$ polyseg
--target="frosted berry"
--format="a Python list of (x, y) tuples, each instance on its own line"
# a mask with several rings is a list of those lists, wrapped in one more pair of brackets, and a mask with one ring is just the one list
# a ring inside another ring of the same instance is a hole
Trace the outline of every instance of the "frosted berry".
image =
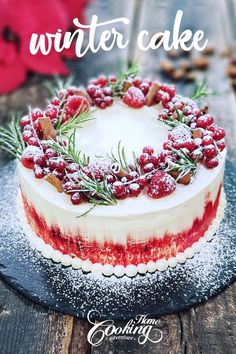
[(176, 188), (176, 183), (175, 179), (168, 174), (162, 171), (157, 171), (151, 178), (150, 184), (149, 184), (147, 193), (150, 197), (156, 199), (161, 198), (170, 194), (174, 192)]
[(106, 178), (107, 183), (111, 184), (115, 182), (117, 179), (115, 176), (110, 174), (111, 175), (107, 175)]
[(99, 85), (103, 87), (107, 85), (107, 78), (104, 76), (100, 76), (97, 80), (97, 82)]
[(35, 137), (33, 136), (29, 138), (27, 143), (29, 144), (27, 145), (30, 145), (38, 147), (40, 145), (39, 142), (39, 140)]
[(154, 154), (154, 150), (153, 147), (149, 146), (145, 146), (142, 151), (144, 153), (148, 153), (146, 154), (150, 155)]
[(67, 172), (69, 173), (73, 173), (78, 171), (79, 169), (79, 165), (76, 163), (71, 163), (67, 165), (66, 168)]
[(29, 138), (33, 137), (33, 135), (32, 131), (28, 130), (24, 130), (22, 134), (22, 137), (23, 141), (27, 143), (29, 139)]
[(42, 179), (44, 176), (44, 171), (42, 167), (36, 164), (35, 164), (33, 169), (35, 177), (35, 178), (40, 179)]
[(139, 87), (142, 92), (143, 92), (143, 93), (145, 97), (148, 93), (149, 91), (149, 87), (150, 88), (148, 83), (147, 82), (143, 82)]
[(139, 176), (139, 174), (135, 171), (130, 171), (129, 174), (128, 172), (126, 176), (127, 180), (127, 181), (131, 181), (138, 178)]
[(128, 185), (129, 196), (132, 197), (136, 197), (140, 194), (142, 189), (138, 183), (132, 183)]
[(191, 140), (187, 140), (183, 142), (183, 148), (185, 148), (189, 150), (189, 151), (193, 151), (195, 147), (195, 143), (193, 139), (189, 139)]
[(43, 114), (42, 110), (41, 110), (37, 108), (36, 108), (32, 110), (31, 113), (31, 117), (33, 121), (37, 120), (38, 118), (43, 116)]
[(105, 86), (102, 90), (103, 94), (106, 96), (112, 96), (113, 94), (112, 88), (108, 86), (106, 88)]
[(218, 153), (216, 148), (215, 145), (211, 144), (204, 147), (204, 155), (207, 157), (211, 158), (217, 156)]
[(87, 87), (87, 92), (91, 98), (93, 98), (95, 93), (98, 88), (98, 86), (91, 84)]
[(154, 166), (153, 163), (147, 163), (149, 164), (145, 164), (143, 167), (143, 171), (144, 173), (148, 173), (154, 170)]
[(142, 83), (142, 79), (139, 77), (135, 77), (132, 81), (132, 82), (135, 87), (139, 88)]
[(48, 148), (45, 152), (45, 154), (46, 158), (50, 159), (51, 158), (57, 157), (58, 156), (56, 152), (52, 148)]
[(225, 142), (223, 138), (222, 140), (217, 141), (216, 143), (219, 150), (222, 151), (224, 150), (226, 145), (225, 146)]
[(215, 127), (215, 129), (213, 131), (213, 139), (218, 141), (219, 140), (223, 139), (225, 136), (225, 132), (223, 128), (219, 127)]
[(165, 92), (167, 92), (170, 96), (172, 99), (176, 94), (176, 87), (173, 85), (168, 85), (164, 84), (162, 85), (161, 85), (160, 89)]
[(85, 201), (85, 199), (84, 195), (80, 192), (76, 192), (72, 194), (71, 197), (71, 201), (73, 205), (79, 205)]
[(138, 164), (142, 166), (145, 164), (149, 162), (149, 157), (150, 155), (146, 153), (142, 153), (137, 159)]
[(145, 98), (142, 91), (138, 88), (133, 86), (128, 89), (123, 98), (123, 102), (129, 106), (133, 108), (140, 108), (144, 106), (145, 102)]
[(60, 101), (59, 98), (55, 97), (53, 97), (50, 102), (51, 102), (51, 104), (55, 106), (59, 106), (60, 105)]
[(206, 158), (204, 162), (204, 163), (207, 168), (214, 168), (218, 166), (219, 162), (218, 158), (216, 157), (212, 157), (214, 158)]
[(41, 153), (39, 152), (41, 152), (39, 148), (34, 146), (28, 146), (23, 152), (20, 158), (20, 160), (24, 167), (31, 169), (33, 169), (34, 165), (34, 156)]
[(204, 156), (202, 151), (200, 150), (202, 149), (197, 149), (193, 151), (192, 151), (190, 156), (193, 161), (202, 161)]
[(159, 89), (156, 95), (156, 100), (157, 102), (161, 102), (164, 105), (168, 103), (171, 99), (171, 98), (168, 92), (166, 92), (160, 89), (160, 91)]
[(46, 166), (46, 158), (44, 154), (43, 153), (39, 153), (35, 155), (34, 158), (34, 163), (39, 166), (43, 168), (44, 167)]
[(214, 141), (212, 137), (213, 136), (208, 135), (204, 135), (206, 136), (203, 136), (202, 141), (202, 145), (205, 146), (210, 145), (214, 143)]
[(71, 116), (78, 115), (82, 112), (84, 112), (88, 110), (90, 105), (89, 104), (88, 100), (85, 97), (76, 95), (74, 96), (70, 96), (68, 99), (66, 104), (67, 108), (67, 113)]
[(64, 183), (63, 188), (65, 193), (71, 195), (75, 193), (75, 192), (78, 188), (78, 186), (76, 185), (77, 184), (71, 181), (67, 181), (69, 182)]
[(27, 114), (26, 116), (23, 116), (20, 120), (20, 124), (23, 129), (26, 125), (29, 125), (31, 121), (30, 122), (30, 118)]
[(148, 184), (148, 180), (146, 176), (140, 176), (137, 181), (137, 182), (140, 186), (144, 187)]
[(200, 116), (197, 120), (197, 127), (204, 128), (206, 128), (214, 123), (214, 118), (213, 116), (209, 114), (207, 114)]
[(114, 182), (112, 187), (114, 195), (117, 197), (122, 197), (124, 196), (126, 192), (126, 188), (124, 184), (122, 183), (123, 182), (118, 181)]
[(51, 171), (55, 170), (59, 172), (63, 172), (66, 167), (66, 163), (62, 158), (56, 157), (58, 158), (53, 158), (49, 159), (48, 164), (49, 162), (49, 167)]

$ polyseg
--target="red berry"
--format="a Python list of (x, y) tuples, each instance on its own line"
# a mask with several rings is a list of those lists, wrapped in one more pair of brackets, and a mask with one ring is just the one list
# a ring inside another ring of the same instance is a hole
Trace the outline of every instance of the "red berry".
[[(163, 149), (166, 150), (171, 150), (171, 149), (173, 145), (173, 143), (172, 142), (168, 140), (169, 141), (164, 142), (163, 145)], [(175, 145), (177, 146), (177, 142)], [(176, 149), (178, 148), (176, 147), (175, 147)]]
[(219, 150), (222, 151), (224, 150), (226, 145), (225, 146), (225, 142), (223, 138), (222, 140), (217, 141), (216, 143)]
[(126, 176), (127, 180), (127, 181), (131, 181), (138, 178), (139, 176), (139, 174), (135, 171), (130, 171), (129, 174), (128, 172)]
[(115, 75), (110, 75), (109, 77), (109, 81), (110, 83), (114, 83), (118, 80), (117, 79)]
[(147, 82), (142, 82), (142, 83), (139, 87), (142, 92), (143, 92), (144, 96), (146, 96), (148, 94), (150, 86), (149, 85)]
[(125, 94), (123, 98), (123, 102), (129, 106), (133, 108), (140, 108), (144, 106), (145, 102), (145, 98), (142, 92), (139, 88), (131, 86)]
[(197, 120), (197, 127), (204, 128), (206, 128), (214, 123), (214, 118), (213, 116), (209, 114), (207, 114), (200, 116)]
[(142, 83), (142, 79), (138, 77), (137, 77), (133, 79), (132, 82), (135, 87), (139, 88)]
[(53, 158), (58, 156), (56, 152), (51, 148), (49, 148), (45, 151), (45, 155), (48, 159)]
[(204, 155), (207, 157), (211, 158), (217, 156), (218, 153), (216, 147), (212, 144), (205, 146), (204, 149)]
[(202, 149), (197, 149), (193, 151), (192, 151), (190, 156), (193, 161), (202, 161), (204, 156), (201, 150)]
[(106, 105), (106, 107), (108, 107), (112, 105), (113, 103), (113, 98), (110, 96), (106, 96), (104, 99), (104, 101)]
[(85, 201), (86, 199), (82, 193), (80, 192), (76, 192), (72, 194), (71, 197), (71, 201), (73, 205), (79, 205)]
[(115, 176), (110, 174), (111, 175), (107, 175), (106, 178), (107, 183), (111, 184), (115, 182), (117, 179)]
[(202, 146), (205, 146), (213, 144), (214, 142), (213, 138), (209, 135), (205, 135), (204, 137), (203, 135), (202, 142)]
[(87, 92), (89, 95), (89, 96), (93, 98), (95, 93), (98, 88), (98, 86), (91, 84), (87, 87)]
[(215, 129), (213, 131), (213, 139), (218, 141), (219, 140), (223, 139), (225, 136), (225, 132), (223, 128), (219, 127), (215, 127)]
[(55, 97), (53, 98), (52, 98), (50, 102), (51, 102), (51, 104), (55, 106), (59, 106), (60, 105), (60, 101), (59, 98)]
[(150, 155), (146, 153), (144, 153), (140, 155), (137, 159), (138, 164), (142, 166), (147, 163), (149, 162), (149, 157)]
[(43, 168), (44, 167), (46, 167), (46, 158), (44, 154), (43, 153), (39, 153), (35, 155), (34, 158), (34, 163), (39, 166)]
[(116, 197), (122, 197), (124, 196), (126, 192), (126, 188), (124, 184), (122, 182), (118, 181), (114, 182), (112, 186), (113, 192)]
[(35, 164), (33, 169), (34, 171), (35, 178), (40, 179), (42, 179), (44, 176), (44, 171), (42, 167), (36, 164)]
[(45, 113), (45, 116), (49, 117), (51, 119), (57, 118), (58, 114), (58, 109), (54, 107), (47, 107), (47, 108), (44, 113)]
[(31, 137), (29, 138), (27, 144), (28, 142), (28, 145), (36, 146), (36, 147), (40, 146), (39, 141), (38, 139), (34, 137)]
[(65, 193), (71, 195), (75, 193), (75, 192), (78, 188), (77, 184), (71, 181), (67, 181), (69, 182), (64, 183), (63, 188)]
[(148, 184), (148, 180), (146, 176), (140, 176), (137, 181), (137, 182), (140, 186), (144, 187)]
[(193, 151), (195, 147), (195, 143), (193, 139), (188, 140), (183, 142), (183, 147), (189, 150), (189, 151)]
[(149, 146), (145, 146), (142, 151), (143, 153), (147, 153), (149, 155), (153, 155), (154, 154), (154, 150), (153, 147)]
[(67, 172), (70, 173), (78, 172), (79, 168), (79, 165), (76, 163), (71, 163), (67, 165), (66, 168)]
[(33, 121), (36, 121), (38, 118), (43, 116), (43, 114), (42, 110), (41, 110), (37, 108), (36, 108), (32, 110), (31, 113), (31, 117)]
[(138, 183), (132, 183), (128, 185), (129, 196), (132, 197), (136, 197), (140, 194), (142, 189)]
[(171, 100), (170, 94), (169, 93), (164, 91), (160, 89), (159, 89), (156, 95), (156, 100), (157, 102), (161, 102), (164, 106), (165, 105)]
[(168, 85), (165, 84), (161, 85), (160, 89), (165, 92), (167, 92), (170, 96), (171, 98), (175, 96), (176, 94), (176, 87), (173, 85)]
[(34, 156), (41, 153), (40, 149), (38, 147), (32, 146), (28, 146), (23, 152), (21, 156), (20, 160), (24, 167), (31, 169), (33, 169), (34, 165)]
[(51, 171), (56, 170), (58, 172), (63, 172), (66, 167), (66, 163), (62, 158), (58, 157), (57, 158), (53, 158), (49, 159), (49, 167)]
[(24, 130), (22, 134), (22, 139), (27, 143), (29, 139), (29, 138), (33, 137), (33, 135), (32, 131), (28, 130)]
[(206, 158), (204, 162), (206, 167), (209, 168), (214, 168), (218, 166), (219, 162), (218, 158), (216, 157), (212, 157), (214, 158)]
[(53, 169), (52, 174), (58, 178), (58, 179), (62, 181), (63, 180), (65, 175), (64, 174), (63, 172), (60, 172), (56, 170), (54, 170)]
[(94, 100), (96, 98), (102, 98), (102, 100), (105, 96), (100, 88), (97, 88), (94, 93), (93, 96)]
[(112, 88), (109, 86), (105, 87), (102, 89), (103, 94), (106, 96), (112, 96), (113, 94)]
[(150, 185), (149, 183), (147, 194), (152, 198), (157, 199), (168, 195), (174, 192), (176, 188), (176, 183), (175, 179), (168, 174), (162, 171), (157, 171), (151, 178)]
[(153, 171), (154, 167), (153, 163), (147, 163), (149, 164), (145, 164), (143, 167), (143, 171), (144, 173), (148, 173), (152, 171)]
[(100, 76), (97, 80), (97, 82), (99, 85), (103, 87), (107, 85), (107, 78), (104, 76)]
[(68, 114), (71, 116), (79, 115), (82, 112), (84, 112), (88, 110), (90, 106), (88, 101), (85, 97), (76, 95), (74, 96), (70, 96), (67, 101), (66, 105)]
[(29, 125), (31, 121), (30, 122), (30, 118), (27, 114), (26, 116), (23, 116), (20, 120), (20, 124), (23, 129), (26, 125)]

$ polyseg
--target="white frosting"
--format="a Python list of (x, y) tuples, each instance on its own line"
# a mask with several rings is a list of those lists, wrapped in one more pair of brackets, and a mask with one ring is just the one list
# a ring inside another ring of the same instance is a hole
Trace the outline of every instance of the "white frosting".
[(108, 263), (104, 265), (97, 263), (92, 264), (92, 262), (88, 260), (83, 261), (77, 257), (73, 258), (71, 256), (62, 254), (60, 251), (54, 249), (37, 236), (29, 226), (24, 211), (20, 194), (19, 193), (17, 206), (18, 216), (25, 234), (28, 238), (33, 248), (37, 249), (44, 257), (49, 258), (56, 262), (60, 262), (65, 266), (71, 266), (75, 269), (81, 269), (85, 272), (92, 272), (95, 274), (102, 274), (105, 276), (109, 276), (114, 275), (118, 277), (122, 277), (125, 275), (129, 277), (134, 277), (137, 273), (144, 274), (147, 272), (152, 273), (156, 271), (164, 271), (169, 267), (174, 268), (178, 263), (183, 264), (187, 258), (192, 258), (194, 254), (200, 252), (201, 248), (203, 248), (207, 241), (212, 238), (224, 216), (224, 209), (226, 205), (226, 201), (224, 191), (222, 191), (216, 217), (208, 229), (198, 242), (196, 242), (190, 247), (183, 252), (178, 253), (175, 257), (171, 257), (167, 260), (165, 259), (161, 259), (156, 262), (150, 261), (146, 264), (141, 263), (136, 266), (132, 264), (126, 266), (118, 265), (114, 267)]

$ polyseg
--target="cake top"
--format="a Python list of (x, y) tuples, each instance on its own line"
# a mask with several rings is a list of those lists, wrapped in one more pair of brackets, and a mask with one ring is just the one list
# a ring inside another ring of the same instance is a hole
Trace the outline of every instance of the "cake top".
[(198, 90), (191, 99), (176, 94), (176, 89), (173, 85), (161, 84), (155, 81), (138, 77), (136, 66), (126, 72), (119, 75), (110, 77), (101, 76), (95, 80), (91, 80), (87, 88), (70, 86), (56, 90), (56, 95), (52, 98), (45, 110), (36, 109), (30, 110), (29, 114), (21, 118), (19, 124), (15, 119), (10, 126), (10, 130), (1, 129), (0, 136), (2, 147), (14, 154), (26, 168), (32, 170), (36, 179), (44, 179), (45, 183), (49, 183), (60, 193), (65, 193), (74, 205), (89, 202), (92, 206), (117, 204), (119, 199), (134, 198), (144, 194), (153, 199), (163, 198), (176, 192), (177, 184), (189, 185), (196, 176), (201, 163), (201, 168), (212, 169), (219, 165), (219, 156), (225, 147), (224, 130), (215, 124), (213, 115), (209, 113), (207, 107), (198, 108), (197, 99), (206, 93)]

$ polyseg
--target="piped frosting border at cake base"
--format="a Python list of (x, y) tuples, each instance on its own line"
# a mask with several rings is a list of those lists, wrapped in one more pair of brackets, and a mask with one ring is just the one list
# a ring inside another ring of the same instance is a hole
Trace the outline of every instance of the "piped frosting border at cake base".
[(41, 253), (45, 258), (53, 260), (56, 263), (60, 263), (66, 267), (71, 266), (75, 269), (81, 269), (85, 272), (92, 272), (92, 273), (106, 276), (110, 276), (114, 275), (118, 277), (126, 276), (129, 277), (135, 277), (138, 273), (141, 274), (152, 273), (156, 271), (164, 271), (169, 267), (174, 268), (178, 263), (183, 264), (188, 258), (192, 258), (196, 252), (198, 254), (207, 242), (211, 241), (221, 222), (224, 216), (224, 210), (226, 206), (226, 200), (224, 191), (222, 190), (216, 216), (212, 223), (202, 237), (190, 247), (167, 260), (165, 259), (160, 259), (155, 262), (150, 260), (147, 264), (141, 263), (137, 265), (130, 264), (126, 266), (119, 265), (113, 266), (110, 264), (103, 265), (98, 263), (93, 263), (89, 260), (82, 260), (77, 257), (72, 257), (69, 255), (63, 254), (59, 251), (54, 249), (43, 241), (31, 228), (27, 221), (22, 202), (22, 198), (19, 191), (18, 193), (17, 204), (18, 216), (23, 232), (28, 238), (32, 247)]

